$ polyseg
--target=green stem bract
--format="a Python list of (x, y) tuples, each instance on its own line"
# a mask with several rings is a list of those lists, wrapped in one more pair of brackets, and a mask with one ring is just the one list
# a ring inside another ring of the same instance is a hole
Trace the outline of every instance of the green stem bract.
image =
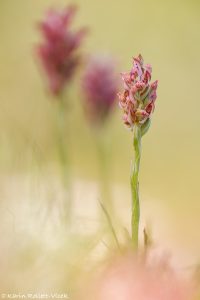
[(132, 218), (131, 222), (132, 234), (132, 240), (133, 246), (136, 250), (138, 247), (138, 240), (139, 230), (140, 212), (139, 191), (139, 171), (140, 167), (141, 149), (141, 139), (142, 135), (141, 134), (141, 130), (140, 126), (135, 125), (134, 132), (133, 144), (134, 148), (134, 161), (132, 165), (131, 172), (131, 183), (132, 203)]

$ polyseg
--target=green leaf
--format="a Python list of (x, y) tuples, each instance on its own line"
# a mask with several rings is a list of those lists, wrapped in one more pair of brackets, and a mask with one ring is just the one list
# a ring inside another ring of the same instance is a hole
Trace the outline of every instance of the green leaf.
[(141, 129), (141, 136), (144, 136), (147, 132), (148, 131), (151, 124), (151, 121), (149, 117), (145, 122), (146, 123), (142, 124)]

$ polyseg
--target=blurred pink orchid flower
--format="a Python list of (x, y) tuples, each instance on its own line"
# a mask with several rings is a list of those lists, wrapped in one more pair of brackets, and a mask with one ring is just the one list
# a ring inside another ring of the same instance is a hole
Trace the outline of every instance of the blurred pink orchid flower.
[(195, 292), (196, 292), (194, 283), (188, 279), (187, 280), (173, 269), (165, 258), (161, 260), (154, 260), (150, 262), (146, 262), (141, 258), (136, 257), (130, 253), (119, 257), (112, 258), (105, 267), (95, 279), (93, 279), (91, 286), (87, 291), (87, 299), (106, 300), (181, 300), (194, 300)]
[(96, 55), (92, 57), (86, 67), (82, 82), (82, 86), (85, 98), (85, 108), (89, 119), (93, 121), (97, 124), (102, 123), (108, 116), (112, 110), (114, 106), (117, 96), (117, 92), (119, 84), (115, 71), (115, 63), (113, 59), (107, 56)]
[(86, 29), (81, 29), (77, 32), (71, 30), (71, 23), (74, 17), (76, 11), (76, 7), (71, 5), (60, 11), (51, 9), (47, 12), (46, 17), (43, 21), (39, 23), (39, 28), (43, 38), (42, 42), (37, 46), (37, 56), (38, 56), (48, 80), (48, 86), (51, 93), (57, 96), (62, 92), (64, 88), (68, 83), (74, 74), (74, 72), (80, 61), (80, 57), (76, 52), (80, 45), (82, 40), (86, 33)]

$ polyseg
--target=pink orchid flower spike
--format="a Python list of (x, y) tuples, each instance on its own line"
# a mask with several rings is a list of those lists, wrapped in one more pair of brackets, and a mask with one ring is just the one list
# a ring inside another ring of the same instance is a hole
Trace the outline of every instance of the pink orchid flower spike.
[(75, 31), (71, 29), (71, 24), (77, 9), (76, 7), (71, 5), (62, 10), (51, 9), (47, 11), (45, 19), (39, 23), (39, 29), (42, 35), (43, 40), (39, 44), (37, 47), (37, 55), (42, 66), (44, 72), (47, 78), (48, 86), (51, 93), (56, 96), (59, 96), (63, 90), (68, 84), (70, 80), (73, 76), (77, 67), (80, 62), (80, 57), (77, 53), (77, 51), (87, 30), (85, 28)]

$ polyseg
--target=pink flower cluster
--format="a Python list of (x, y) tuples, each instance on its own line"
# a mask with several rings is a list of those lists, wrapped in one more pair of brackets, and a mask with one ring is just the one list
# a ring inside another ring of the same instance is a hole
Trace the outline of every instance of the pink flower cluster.
[(157, 95), (156, 93), (158, 81), (151, 83), (150, 84), (152, 68), (149, 64), (144, 65), (143, 59), (141, 55), (133, 59), (133, 67), (130, 72), (126, 73), (122, 73), (122, 78), (124, 82), (124, 86), (125, 90), (123, 93), (118, 93), (119, 99), (119, 104), (124, 113), (123, 118), (125, 125), (132, 129), (135, 124), (143, 124), (149, 119), (151, 115), (154, 110), (155, 102)]
[(96, 124), (101, 123), (104, 121), (114, 106), (117, 95), (117, 92), (119, 84), (116, 74), (115, 69), (115, 64), (113, 60), (109, 57), (103, 56), (93, 56), (90, 60), (85, 70), (84, 76), (82, 81), (83, 91), (85, 95), (85, 100), (86, 104), (85, 106), (87, 115), (90, 120), (95, 121)]
[(46, 19), (39, 24), (39, 28), (43, 36), (43, 41), (38, 45), (37, 50), (37, 54), (40, 60), (48, 80), (49, 89), (52, 93), (56, 95), (60, 94), (63, 90), (65, 86), (71, 78), (73, 74), (75, 69), (79, 63), (80, 59), (76, 52), (79, 46), (86, 31), (84, 28), (76, 32), (71, 30), (70, 25), (76, 11), (76, 6), (70, 6), (65, 9), (60, 11), (54, 10), (52, 9), (47, 12)]

